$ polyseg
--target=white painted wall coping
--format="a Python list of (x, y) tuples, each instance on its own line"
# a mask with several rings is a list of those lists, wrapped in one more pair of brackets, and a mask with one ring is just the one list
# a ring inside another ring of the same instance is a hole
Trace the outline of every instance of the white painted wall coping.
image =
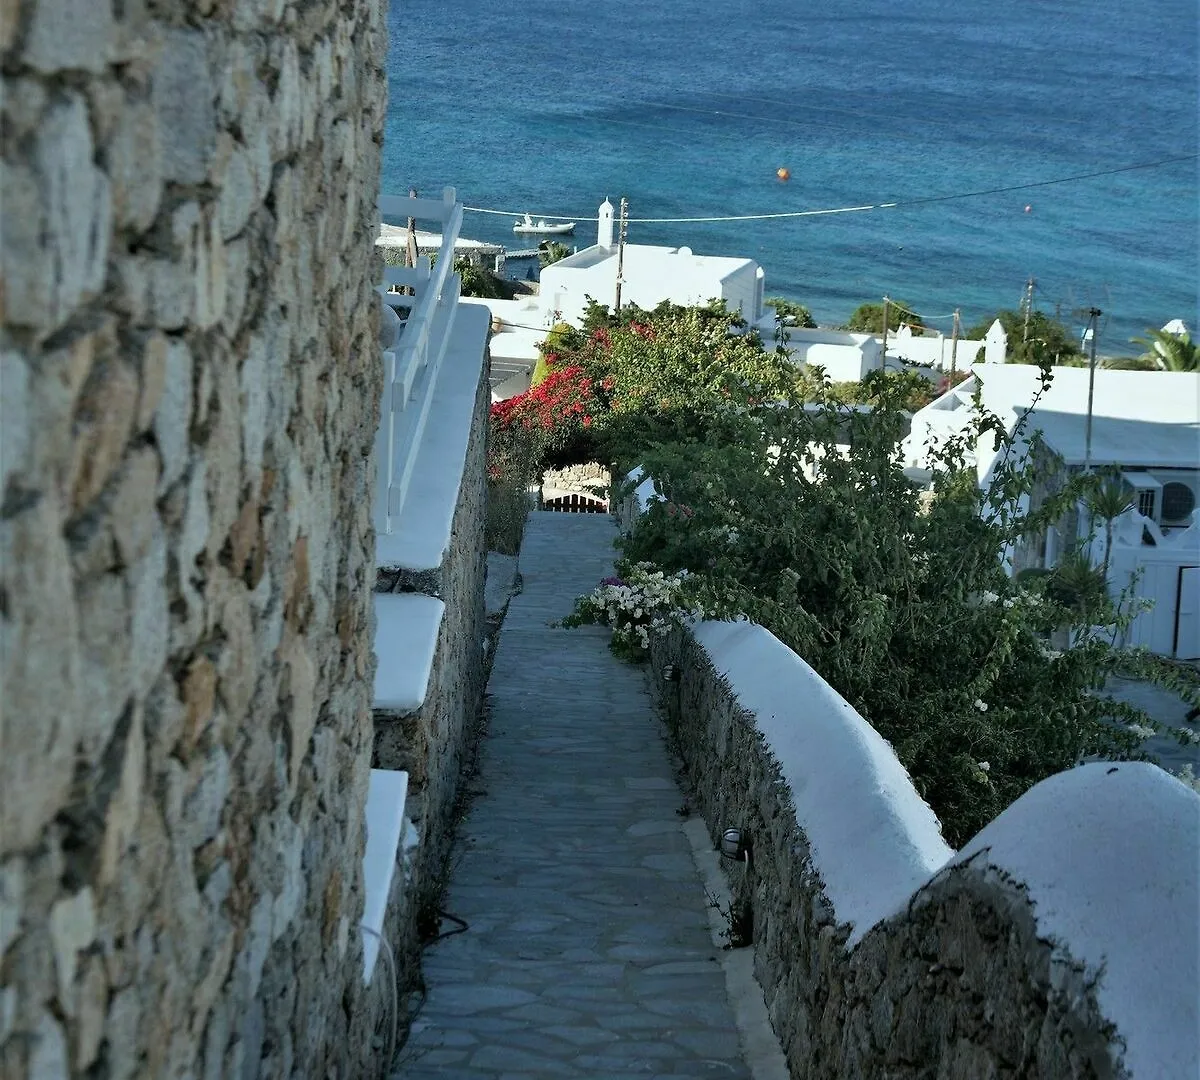
[(450, 545), (453, 519), (461, 486), (472, 428), (476, 395), (486, 355), (490, 318), (487, 307), (462, 304), (456, 311), (446, 351), (432, 394), (430, 409), (401, 512), (391, 534), (377, 533), (376, 566), (420, 572), (439, 568)]
[(416, 711), (425, 700), (439, 632), (445, 609), (443, 600), (416, 593), (373, 593), (376, 623), (374, 643), (377, 665), (374, 683), (374, 708), (403, 713)]
[(371, 769), (365, 810), (366, 842), (363, 860), (364, 891), (363, 936), (364, 982), (369, 986), (380, 948), (380, 936), (384, 931), (384, 920), (401, 838), (405, 823), (404, 813), (407, 791), (408, 774), (402, 771)]
[(1132, 1077), (1200, 1077), (1200, 796), (1159, 767), (1146, 762), (1091, 763), (1051, 777), (1034, 786), (970, 841), (953, 862), (993, 867), (1026, 889), (1034, 908), (1039, 932), (1099, 977), (1096, 998), (1106, 1018), (1115, 1024), (1126, 1045), (1124, 1062)]
[(764, 627), (747, 621), (727, 622), (703, 621), (692, 628), (716, 670), (727, 679), (738, 702), (751, 713), (790, 790), (797, 820), (808, 840), (814, 863), (839, 921), (852, 927), (848, 948), (856, 944), (873, 925), (901, 910), (921, 886), (955, 854), (942, 838), (938, 817), (917, 793), (890, 744), (805, 662)]
[(1097, 1002), (1125, 1043), (1124, 1063), (1133, 1077), (1200, 1076), (1200, 796), (1158, 767), (1144, 762), (1092, 763), (1052, 776), (1031, 788), (956, 854), (942, 839), (937, 818), (916, 792), (890, 745), (799, 657), (764, 628), (749, 622), (697, 622), (692, 630), (717, 671), (727, 679), (738, 703), (750, 712), (790, 790), (798, 822), (810, 844), (814, 865), (839, 922), (852, 924), (849, 949), (875, 924), (903, 910), (921, 889), (952, 868), (970, 862), (975, 869), (1026, 890), (1040, 935), (1097, 980)]

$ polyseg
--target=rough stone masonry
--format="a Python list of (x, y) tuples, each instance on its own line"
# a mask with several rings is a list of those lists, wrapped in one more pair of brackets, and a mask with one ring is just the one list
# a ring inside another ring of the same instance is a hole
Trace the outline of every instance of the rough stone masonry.
[(362, 820), (371, 744), (373, 558), (369, 509), (379, 385), (374, 239), (385, 85), (385, 0), (0, 0), (0, 311), (0, 545), (3, 715), (0, 730), (0, 1075), (7, 1077), (355, 1077), (372, 1075), (361, 997)]

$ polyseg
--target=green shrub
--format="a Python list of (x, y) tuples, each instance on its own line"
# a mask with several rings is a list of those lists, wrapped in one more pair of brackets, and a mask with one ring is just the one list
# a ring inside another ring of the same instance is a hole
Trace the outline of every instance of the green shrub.
[(781, 297), (774, 297), (764, 300), (764, 306), (773, 308), (777, 319), (788, 325), (811, 329), (817, 327), (817, 323), (806, 306)]
[[(826, 383), (814, 401), (724, 411), (696, 437), (642, 444), (639, 459), (668, 500), (652, 504), (623, 545), (621, 568), (648, 561), (668, 574), (688, 570), (686, 604), (726, 617), (746, 615), (766, 627), (803, 657), (892, 744), (918, 790), (938, 814), (948, 841), (959, 846), (1037, 781), (1093, 755), (1117, 759), (1140, 756), (1141, 738), (1130, 725), (1154, 728), (1151, 718), (1103, 693), (1110, 674), (1131, 671), (1162, 681), (1165, 665), (1143, 654), (1112, 645), (1133, 614), (1126, 603), (1112, 601), (1090, 567), (1010, 580), (1002, 569), (1002, 554), (1018, 536), (1043, 529), (1088, 492), (1095, 479), (1077, 477), (1034, 513), (1020, 507), (1039, 477), (1015, 455), (1002, 454), (991, 488), (982, 493), (963, 453), (985, 431), (1013, 445), (998, 418), (979, 413), (971, 430), (942, 451), (929, 501), (904, 477), (895, 445), (904, 429), (905, 385), (878, 372), (864, 381), (874, 411), (847, 417)], [(1050, 647), (1051, 634), (1073, 643), (1061, 651)], [(1095, 626), (1114, 628), (1108, 637), (1096, 637)], [(849, 427), (850, 452), (838, 453)]]

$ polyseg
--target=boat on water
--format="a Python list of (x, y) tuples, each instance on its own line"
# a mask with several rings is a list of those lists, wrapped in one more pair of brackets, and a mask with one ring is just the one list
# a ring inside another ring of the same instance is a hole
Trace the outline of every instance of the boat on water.
[(575, 222), (557, 223), (549, 223), (543, 219), (533, 220), (529, 214), (525, 214), (523, 218), (513, 225), (513, 233), (560, 235), (567, 235), (573, 233), (575, 226)]

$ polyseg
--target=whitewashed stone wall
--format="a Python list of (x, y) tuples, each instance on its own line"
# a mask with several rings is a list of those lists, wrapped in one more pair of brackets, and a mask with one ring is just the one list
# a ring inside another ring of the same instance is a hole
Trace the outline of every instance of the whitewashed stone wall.
[(372, 1076), (360, 1007), (363, 811), (371, 745), (371, 462), (379, 390), (374, 209), (385, 98), (384, 0), (4, 0), (0, 7), (0, 309), (0, 400), (0, 615), (3, 703), (0, 755), (0, 1074), (7, 1078)]
[(401, 989), (412, 990), (420, 985), (420, 941), (438, 926), (437, 910), (449, 875), (449, 863), (456, 825), (455, 814), (463, 768), (472, 759), (485, 681), (483, 645), (486, 634), (484, 599), (486, 552), (484, 537), (487, 492), (485, 450), (489, 396), (487, 363), (481, 364), (448, 547), (438, 568), (424, 572), (380, 567), (375, 582), (377, 592), (416, 592), (440, 598), (445, 603), (424, 703), (409, 714), (377, 709), (374, 715), (373, 766), (409, 773), (406, 812), (418, 830), (420, 842), (410, 855), (406, 881), (397, 880), (384, 928), (396, 954)]
[(1047, 779), (1026, 793), (957, 854), (930, 841), (912, 804), (919, 799), (905, 776), (890, 772), (847, 716), (852, 710), (810, 670), (798, 678), (799, 660), (772, 638), (762, 627), (736, 626), (759, 636), (716, 658), (699, 639), (716, 637), (709, 623), (656, 642), (649, 671), (653, 678), (667, 662), (681, 668), (679, 681), (654, 680), (695, 798), (715, 840), (729, 825), (746, 831), (752, 847), (751, 863), (730, 867), (735, 927), (755, 946), (755, 972), (793, 1078), (885, 1077), (908, 1080), (1017, 1076), (1047, 1080), (1193, 1076), (1200, 1070), (1200, 931), (1197, 925), (1200, 799), (1169, 775), (1146, 763), (1092, 764)]

